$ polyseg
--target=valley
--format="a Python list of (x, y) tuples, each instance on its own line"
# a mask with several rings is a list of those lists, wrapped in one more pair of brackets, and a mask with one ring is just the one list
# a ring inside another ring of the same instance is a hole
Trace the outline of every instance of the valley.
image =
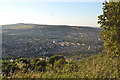
[(18, 24), (6, 25), (2, 25), (2, 51), (3, 59), (9, 59), (13, 58), (14, 59), (23, 57), (27, 58), (31, 58), (43, 56), (51, 56), (55, 54), (61, 54), (65, 56), (71, 56), (83, 54), (95, 54), (101, 52), (102, 48), (103, 41), (101, 40), (99, 35), (102, 30), (103, 29), (90, 27), (76, 26), (56, 25), (48, 25), (30, 24), (20, 23)]

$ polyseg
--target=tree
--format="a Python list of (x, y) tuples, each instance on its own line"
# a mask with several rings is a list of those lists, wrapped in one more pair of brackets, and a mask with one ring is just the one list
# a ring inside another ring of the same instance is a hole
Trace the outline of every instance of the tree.
[(67, 62), (66, 63), (65, 59), (60, 59), (54, 63), (55, 68), (62, 68)]
[(55, 62), (59, 60), (60, 59), (65, 59), (63, 55), (57, 55), (53, 56), (48, 59), (48, 63), (51, 63), (52, 65), (53, 66)]
[(37, 62), (41, 61), (40, 60), (39, 58), (36, 58), (32, 60), (31, 63), (31, 68), (33, 71), (35, 67)]
[(29, 60), (25, 58), (20, 58), (19, 61), (26, 64), (29, 64)]
[(35, 65), (38, 61), (39, 61), (41, 60), (37, 58), (36, 58), (32, 60), (31, 63), (34, 67)]
[(25, 58), (22, 58), (18, 59), (18, 62), (22, 64), (22, 65), (21, 69), (25, 72), (27, 72), (29, 68), (31, 68), (30, 60)]
[(35, 70), (41, 71), (45, 71), (46, 66), (47, 64), (45, 60), (42, 60), (38, 61), (35, 65)]
[(47, 63), (45, 60), (41, 60), (38, 58), (36, 58), (32, 60), (31, 63), (31, 69), (34, 70), (41, 71), (45, 71)]
[(103, 14), (99, 16), (98, 15), (99, 20), (98, 22), (103, 29), (102, 33), (101, 31), (101, 36), (104, 41), (103, 48), (104, 46), (104, 50), (103, 50), (105, 53), (114, 55), (119, 56), (120, 54), (120, 1), (116, 2), (113, 2), (109, 1), (108, 3), (107, 1), (103, 3), (104, 7), (103, 5)]
[(12, 62), (9, 62), (5, 60), (3, 60), (2, 64), (2, 68), (3, 76), (9, 76), (10, 72), (13, 73), (18, 70), (19, 70), (19, 69), (16, 63)]

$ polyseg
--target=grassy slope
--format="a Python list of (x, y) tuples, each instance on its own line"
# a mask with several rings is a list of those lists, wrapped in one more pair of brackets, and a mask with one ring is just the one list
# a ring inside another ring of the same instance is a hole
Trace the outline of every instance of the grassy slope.
[(81, 75), (83, 75), (89, 78), (99, 78), (97, 77), (102, 78), (116, 78), (114, 77), (118, 78), (119, 71), (120, 69), (120, 64), (119, 66), (120, 62), (119, 59), (115, 57), (113, 58), (109, 55), (104, 54), (100, 55), (102, 54), (98, 55), (95, 55), (90, 57), (86, 59), (81, 60), (79, 63), (80, 64), (79, 67), (79, 73), (82, 78), (83, 76)]
[(29, 77), (34, 78), (120, 78), (119, 74), (120, 68), (120, 59), (113, 57), (115, 58), (111, 58), (111, 56), (106, 54), (99, 54), (95, 55), (85, 58), (82, 59), (77, 62), (72, 62), (69, 64), (68, 64), (61, 69), (55, 69), (51, 70), (49, 67), (49, 65), (47, 71), (42, 73), (43, 72), (29, 72), (29, 74), (27, 73), (28, 74), (19, 73), (14, 75), (13, 77), (18, 77), (31, 78)]

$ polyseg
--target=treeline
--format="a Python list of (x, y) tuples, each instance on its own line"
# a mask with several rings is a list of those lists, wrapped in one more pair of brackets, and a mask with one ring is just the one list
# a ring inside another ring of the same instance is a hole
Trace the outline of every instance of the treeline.
[(68, 63), (63, 55), (55, 55), (49, 58), (47, 57), (41, 58), (29, 59), (25, 58), (21, 58), (14, 60), (10, 59), (12, 60), (3, 60), (2, 65), (2, 76), (5, 77), (10, 77), (13, 75), (10, 75), (20, 71), (21, 72), (26, 73), (30, 71), (36, 71), (43, 72), (47, 71), (47, 68), (53, 69), (56, 68), (62, 68), (65, 64), (69, 64)]

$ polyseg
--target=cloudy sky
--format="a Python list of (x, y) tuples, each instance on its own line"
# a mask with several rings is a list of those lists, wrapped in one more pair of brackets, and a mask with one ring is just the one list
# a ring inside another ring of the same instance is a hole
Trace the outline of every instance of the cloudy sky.
[(8, 24), (23, 23), (27, 23), (44, 24), (62, 25), (69, 25), (86, 26), (100, 26), (97, 23), (99, 14), (102, 14), (102, 1), (96, 0), (98, 1), (89, 0), (89, 3), (88, 0), (73, 0), (66, 0), (62, 1), (56, 0), (52, 0), (48, 2), (47, 0), (44, 1), (40, 0), (0, 0), (0, 25)]

